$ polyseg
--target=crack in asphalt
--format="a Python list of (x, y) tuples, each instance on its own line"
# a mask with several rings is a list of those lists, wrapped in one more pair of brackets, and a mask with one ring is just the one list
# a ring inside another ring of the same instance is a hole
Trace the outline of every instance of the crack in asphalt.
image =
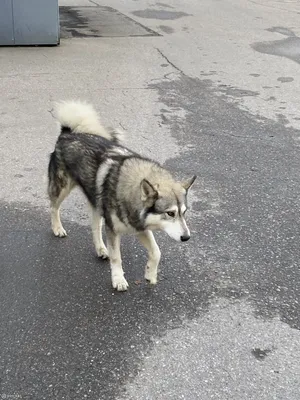
[(156, 48), (156, 49), (161, 56), (166, 60), (168, 64), (172, 66), (172, 67), (183, 75), (186, 76), (186, 74), (178, 67), (172, 62), (169, 59), (159, 48)]

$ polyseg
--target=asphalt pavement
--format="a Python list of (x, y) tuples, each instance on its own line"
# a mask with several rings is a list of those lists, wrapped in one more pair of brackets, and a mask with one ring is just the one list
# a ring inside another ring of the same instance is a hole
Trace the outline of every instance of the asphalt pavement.
[[(300, 396), (300, 354), (299, 189), (300, 87), (299, 83), (300, 31), (298, 24), (300, 7), (297, 1), (195, 0), (187, 3), (171, 0), (162, 2), (113, 0), (108, 4), (99, 0), (63, 0), (62, 38), (60, 47), (0, 48), (1, 127), (0, 200), (0, 399), (131, 400), (212, 399), (249, 400), (298, 400)], [(92, 102), (101, 114), (104, 123), (123, 129), (128, 147), (159, 161), (181, 178), (196, 174), (198, 178), (190, 194), (188, 221), (192, 237), (187, 243), (178, 244), (162, 233), (156, 235), (162, 254), (158, 285), (152, 288), (142, 278), (147, 255), (134, 237), (124, 237), (122, 243), (123, 264), (130, 287), (127, 293), (117, 293), (111, 288), (109, 262), (97, 259), (93, 246), (86, 201), (78, 190), (63, 204), (62, 219), (69, 236), (60, 240), (51, 234), (46, 189), (47, 162), (59, 131), (52, 115), (53, 101), (78, 97)]]

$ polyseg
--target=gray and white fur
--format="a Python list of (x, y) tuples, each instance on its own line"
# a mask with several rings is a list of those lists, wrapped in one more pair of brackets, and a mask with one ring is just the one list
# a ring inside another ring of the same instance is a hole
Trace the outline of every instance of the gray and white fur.
[[(112, 286), (119, 291), (127, 291), (128, 285), (123, 272), (120, 248), (120, 238), (123, 233), (135, 233), (148, 252), (148, 260), (144, 276), (152, 284), (157, 284), (157, 271), (161, 253), (152, 233), (153, 230), (163, 230), (172, 238), (178, 241), (187, 241), (191, 236), (185, 220), (185, 213), (187, 209), (187, 193), (195, 179), (196, 175), (184, 182), (177, 182), (168, 171), (157, 163), (130, 150), (120, 144), (120, 131), (103, 127), (92, 105), (77, 101), (57, 103), (55, 114), (61, 126), (61, 130), (54, 151), (51, 155), (48, 170), (49, 183), (48, 190), (51, 206), (51, 222), (54, 235), (60, 237), (67, 236), (60, 219), (60, 205), (74, 187), (79, 186), (87, 197), (92, 209), (92, 230), (94, 243), (98, 257), (110, 259)], [(105, 222), (107, 244), (107, 248), (102, 238), (102, 227)]]

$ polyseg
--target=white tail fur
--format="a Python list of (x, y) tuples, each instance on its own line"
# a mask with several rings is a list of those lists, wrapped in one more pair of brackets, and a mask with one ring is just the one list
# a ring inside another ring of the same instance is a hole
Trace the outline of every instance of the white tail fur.
[(93, 106), (87, 103), (79, 101), (64, 101), (56, 104), (55, 109), (55, 115), (62, 127), (67, 127), (71, 129), (74, 133), (84, 133), (98, 135), (110, 140), (115, 140), (119, 138), (117, 132), (109, 130), (102, 126), (98, 115)]

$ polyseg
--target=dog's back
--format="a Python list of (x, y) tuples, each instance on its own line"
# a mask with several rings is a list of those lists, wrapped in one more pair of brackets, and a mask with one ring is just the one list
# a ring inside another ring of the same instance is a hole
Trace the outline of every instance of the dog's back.
[(119, 143), (122, 134), (116, 130), (106, 128), (102, 125), (96, 112), (91, 105), (77, 101), (63, 102), (57, 104), (55, 110), (55, 116), (57, 117), (61, 130), (55, 147), (55, 151), (51, 154), (48, 172), (49, 182), (48, 192), (51, 200), (57, 198), (64, 188), (69, 192), (74, 186), (79, 185), (86, 195), (90, 203), (94, 206), (96, 205), (96, 183), (95, 179), (99, 165), (105, 161), (107, 157), (107, 151)]

